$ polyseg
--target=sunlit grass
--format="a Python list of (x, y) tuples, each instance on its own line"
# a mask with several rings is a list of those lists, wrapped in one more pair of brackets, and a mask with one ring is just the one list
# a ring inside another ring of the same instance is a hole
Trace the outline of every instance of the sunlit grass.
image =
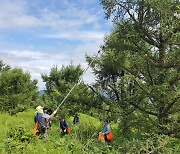
[[(67, 154), (73, 153), (77, 154), (92, 153), (110, 153), (114, 154), (125, 153), (139, 153), (142, 151), (147, 152), (148, 150), (146, 147), (148, 143), (151, 143), (150, 147), (166, 153), (178, 153), (179, 145), (179, 140), (161, 136), (157, 137), (157, 141), (154, 142), (152, 138), (146, 140), (132, 139), (128, 140), (119, 135), (115, 135), (119, 132), (117, 124), (111, 122), (111, 127), (116, 139), (112, 143), (108, 144), (103, 144), (97, 140), (98, 132), (102, 130), (103, 122), (93, 117), (89, 116), (85, 114), (79, 113), (80, 123), (77, 125), (72, 125), (73, 117), (70, 117), (66, 119), (71, 129), (71, 133), (69, 135), (61, 136), (59, 130), (59, 115), (56, 115), (52, 120), (52, 129), (48, 131), (48, 141), (44, 141), (43, 139), (39, 139), (39, 137), (33, 137), (33, 132), (35, 111), (34, 109), (30, 109), (26, 111), (13, 116), (11, 116), (5, 113), (1, 113), (0, 116), (1, 121), (0, 126), (0, 153), (19, 153), (34, 154), (38, 153)], [(163, 145), (162, 149), (157, 149), (158, 145), (153, 145), (153, 143), (158, 143)], [(170, 140), (173, 141), (169, 145)]]

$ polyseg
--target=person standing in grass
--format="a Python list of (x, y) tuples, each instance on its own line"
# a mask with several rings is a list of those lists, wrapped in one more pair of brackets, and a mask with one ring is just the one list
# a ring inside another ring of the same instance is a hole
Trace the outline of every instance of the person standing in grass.
[(47, 129), (51, 129), (51, 117), (47, 112), (47, 110), (44, 110), (44, 112), (43, 116), (46, 118), (47, 122)]
[(42, 117), (43, 113), (43, 107), (39, 106), (36, 108), (36, 113), (35, 111), (36, 115), (34, 118), (35, 125), (34, 128), (33, 136), (35, 136), (39, 135), (38, 124), (39, 119)]
[(57, 110), (56, 110), (50, 115), (48, 115), (46, 110), (45, 110), (38, 122), (38, 129), (40, 134), (44, 137), (45, 141), (49, 140), (48, 139), (48, 134), (47, 129), (51, 126), (50, 123), (51, 119), (57, 112)]
[(75, 114), (73, 121), (73, 124), (79, 124), (79, 118), (78, 114)]
[(66, 122), (64, 118), (61, 117), (59, 118), (60, 122), (60, 131), (62, 135), (67, 134), (71, 133), (70, 132), (70, 128), (68, 127), (68, 123)]
[(50, 124), (51, 121), (50, 121), (53, 116), (57, 113), (57, 110), (56, 110), (50, 115), (48, 115), (46, 109), (44, 114), (43, 107), (39, 106), (36, 109), (36, 113), (37, 113), (34, 119), (35, 123), (34, 131), (33, 135), (35, 136), (40, 135), (42, 135), (46, 141), (48, 138), (48, 137), (47, 131), (48, 127), (52, 126)]
[(34, 132), (34, 136), (41, 135), (43, 136), (46, 141), (48, 139), (47, 130), (47, 122), (48, 124), (47, 120), (51, 118), (50, 117), (49, 115), (48, 118), (46, 114), (44, 114), (43, 107), (39, 106), (36, 108), (36, 115), (34, 119), (35, 125)]
[(99, 133), (99, 140), (103, 142), (106, 142), (104, 141), (109, 142), (110, 142), (114, 140), (114, 137), (111, 130), (110, 126), (108, 122), (108, 119), (104, 119), (104, 124), (102, 132)]

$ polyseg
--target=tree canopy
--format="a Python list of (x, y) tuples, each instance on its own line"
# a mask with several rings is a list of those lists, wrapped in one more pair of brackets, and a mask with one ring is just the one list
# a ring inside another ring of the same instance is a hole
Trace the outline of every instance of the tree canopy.
[(0, 66), (1, 64), (0, 70), (1, 68), (0, 79), (0, 110), (3, 111), (7, 111), (11, 114), (15, 114), (16, 113), (24, 110), (34, 104), (38, 96), (37, 88), (36, 83), (37, 85), (37, 80), (31, 80), (31, 77), (29, 73), (27, 72), (25, 72), (21, 69), (17, 68), (11, 69), (10, 66), (5, 64), (1, 61)]
[[(180, 90), (179, 83), (180, 67), (179, 50), (179, 17), (178, 13), (179, 9), (178, 5), (179, 1), (173, 1), (169, 0), (165, 1), (151, 0), (126, 0), (128, 1), (120, 0), (100, 0), (105, 10), (107, 19), (113, 19), (114, 24), (114, 28), (111, 34), (106, 37), (104, 45), (102, 48), (103, 53), (100, 57), (94, 60), (92, 67), (97, 77), (100, 86), (104, 88), (109, 97), (114, 98), (117, 103), (126, 113), (134, 113), (132, 107), (137, 111), (146, 115), (153, 121), (153, 127), (157, 127), (157, 133), (159, 132), (170, 135), (173, 134), (179, 136), (179, 114)], [(87, 56), (87, 61), (91, 61), (93, 58)]]
[(43, 95), (43, 99), (45, 103), (44, 105), (48, 106), (50, 108), (57, 108), (57, 107), (66, 96), (71, 89), (75, 84), (77, 84), (73, 90), (66, 100), (66, 101), (61, 108), (61, 114), (73, 114), (80, 111), (84, 112), (88, 110), (89, 110), (89, 108), (97, 105), (97, 100), (92, 91), (82, 80), (78, 85), (77, 83), (79, 79), (80, 79), (83, 72), (83, 70), (80, 65), (76, 66), (72, 65), (66, 66), (62, 66), (61, 70), (60, 68), (59, 70), (57, 66), (54, 66), (51, 70), (49, 75), (45, 74), (42, 75), (43, 81), (44, 81), (46, 86), (45, 95)]

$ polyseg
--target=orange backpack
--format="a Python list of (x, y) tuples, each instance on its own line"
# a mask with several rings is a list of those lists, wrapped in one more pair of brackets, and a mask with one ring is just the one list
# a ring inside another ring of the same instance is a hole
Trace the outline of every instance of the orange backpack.
[(67, 131), (68, 135), (70, 132), (70, 128), (68, 126)]
[(111, 131), (110, 133), (106, 135), (108, 141), (113, 141), (114, 139), (114, 137)]
[(34, 125), (33, 136), (37, 136), (38, 130), (38, 122), (36, 122), (35, 127)]

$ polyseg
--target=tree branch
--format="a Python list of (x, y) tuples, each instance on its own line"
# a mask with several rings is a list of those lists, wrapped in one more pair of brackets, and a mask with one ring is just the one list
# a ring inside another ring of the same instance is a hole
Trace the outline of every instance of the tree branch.
[(172, 102), (173, 103), (171, 103), (167, 106), (162, 114), (162, 116), (164, 116), (168, 115), (168, 113), (169, 111), (178, 100), (179, 98), (180, 100), (180, 96), (176, 97)]
[(117, 101), (119, 101), (120, 100), (119, 95), (116, 89), (112, 86), (108, 84), (108, 85), (114, 92), (116, 96)]
[(152, 76), (150, 72), (149, 64), (148, 57), (147, 55), (146, 58), (147, 70), (149, 77), (151, 85), (155, 84), (154, 83)]
[(91, 86), (87, 84), (88, 87), (98, 96), (99, 96), (99, 98), (103, 101), (104, 101), (103, 97)]
[(135, 78), (133, 75), (133, 79), (138, 86), (148, 95), (150, 95), (150, 93), (145, 89), (141, 86)]
[(171, 86), (180, 80), (180, 76), (177, 75), (174, 79), (169, 82)]
[(130, 101), (130, 104), (139, 110), (145, 113), (156, 116), (157, 118), (158, 114), (150, 111), (148, 111), (144, 109), (137, 105), (138, 104), (132, 103)]

